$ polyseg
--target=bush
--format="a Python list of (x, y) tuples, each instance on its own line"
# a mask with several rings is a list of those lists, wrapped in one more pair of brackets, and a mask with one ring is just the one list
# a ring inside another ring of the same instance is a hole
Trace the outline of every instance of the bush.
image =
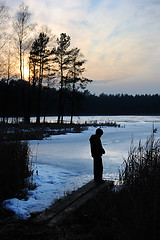
[(20, 191), (21, 193), (23, 188), (25, 188), (28, 183), (26, 182), (26, 178), (28, 178), (32, 173), (32, 172), (29, 166), (30, 165), (29, 160), (30, 153), (30, 149), (27, 141), (21, 141), (17, 139), (8, 139), (1, 136), (0, 141), (0, 201), (3, 201), (4, 199), (11, 198), (20, 193)]

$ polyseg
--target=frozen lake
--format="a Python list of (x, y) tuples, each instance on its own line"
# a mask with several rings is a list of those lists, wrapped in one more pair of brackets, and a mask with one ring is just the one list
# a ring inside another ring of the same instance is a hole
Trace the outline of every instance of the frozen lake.
[[(63, 197), (65, 193), (76, 189), (86, 183), (93, 178), (93, 162), (90, 153), (89, 139), (91, 135), (95, 133), (96, 128), (90, 127), (88, 130), (81, 133), (70, 133), (63, 135), (52, 136), (47, 139), (39, 141), (30, 141), (30, 144), (32, 152), (35, 172), (33, 180), (37, 183), (37, 188), (33, 191), (29, 191), (29, 197), (27, 201), (15, 199), (9, 200), (6, 201), (7, 206), (16, 212), (20, 216), (25, 217), (29, 217), (31, 212), (34, 212), (43, 210), (51, 204), (56, 198)], [(140, 139), (144, 143), (151, 134), (153, 126), (159, 129), (156, 134), (156, 138), (160, 138), (160, 116), (93, 116), (91, 117), (80, 117), (74, 118), (74, 122), (97, 121), (103, 122), (108, 120), (116, 122), (122, 126), (120, 128), (108, 127), (103, 128), (104, 133), (101, 140), (106, 153), (103, 157), (104, 177), (106, 179), (118, 179), (118, 170), (121, 166), (123, 162), (123, 158), (127, 158), (131, 141), (133, 140), (136, 147)], [(56, 117), (48, 117), (47, 121), (53, 122), (56, 121)], [(63, 120), (69, 121), (68, 116)], [(36, 173), (37, 170), (38, 176)]]
[[(105, 149), (106, 153), (103, 157), (104, 173), (105, 178), (110, 178), (115, 179), (117, 176), (117, 170), (120, 165), (123, 161), (123, 157), (127, 157), (130, 145), (132, 138), (136, 146), (140, 139), (143, 143), (150, 136), (152, 131), (153, 125), (158, 128), (160, 123), (160, 117), (156, 117), (152, 116), (151, 117), (135, 116), (109, 116), (111, 117), (103, 116), (95, 116), (93, 117), (85, 117), (75, 118), (74, 122), (79, 122), (92, 121), (96, 120), (102, 122), (110, 120), (115, 121), (121, 125), (121, 128), (107, 127), (103, 128), (104, 133), (102, 137), (102, 142)], [(48, 139), (41, 141), (31, 141), (30, 143), (32, 150), (34, 158), (37, 156), (36, 160), (38, 164), (46, 164), (56, 168), (56, 167), (64, 169), (81, 177), (83, 182), (83, 178), (90, 177), (92, 178), (92, 159), (90, 153), (89, 138), (94, 133), (96, 129), (94, 127), (90, 127), (87, 131), (83, 131), (82, 133), (69, 133), (65, 135), (52, 136)], [(48, 118), (49, 121), (54, 121), (56, 118)], [(159, 130), (156, 137), (159, 137)], [(70, 118), (66, 117), (66, 121)]]

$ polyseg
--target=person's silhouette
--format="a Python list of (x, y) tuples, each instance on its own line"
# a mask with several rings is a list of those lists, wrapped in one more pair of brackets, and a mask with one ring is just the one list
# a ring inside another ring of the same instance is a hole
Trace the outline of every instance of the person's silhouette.
[(102, 146), (101, 139), (100, 139), (103, 134), (103, 130), (99, 128), (98, 127), (95, 134), (91, 136), (89, 140), (90, 140), (91, 154), (93, 158), (94, 162), (94, 181), (98, 183), (104, 183), (104, 180), (102, 178), (103, 172), (102, 155), (105, 154), (105, 151)]

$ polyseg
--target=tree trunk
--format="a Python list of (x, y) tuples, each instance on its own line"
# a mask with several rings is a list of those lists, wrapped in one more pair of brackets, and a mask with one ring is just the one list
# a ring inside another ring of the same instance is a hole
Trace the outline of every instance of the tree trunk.
[(22, 72), (22, 41), (20, 39), (20, 75), (21, 81), (23, 79)]
[(72, 97), (71, 108), (71, 115), (70, 124), (74, 123), (73, 122), (74, 108), (74, 104), (75, 90), (75, 83), (73, 83)]
[(41, 99), (41, 92), (42, 86), (43, 72), (43, 61), (41, 56), (40, 59), (40, 66), (39, 77), (39, 81), (38, 96), (37, 111), (37, 116), (36, 123), (39, 124), (40, 122), (40, 113)]
[(38, 99), (37, 106), (37, 110), (36, 123), (39, 124), (40, 122), (40, 108), (41, 94), (41, 83), (39, 83), (38, 94)]
[(63, 97), (63, 72), (62, 59), (62, 55), (61, 57), (61, 80), (59, 94), (59, 102), (58, 113), (58, 117), (57, 121), (58, 125), (60, 122), (63, 123), (62, 113), (62, 109)]
[(45, 104), (44, 111), (44, 116), (43, 121), (45, 124), (45, 119), (47, 114), (47, 110), (48, 98), (49, 85), (48, 84), (46, 91), (47, 91), (46, 94)]
[(59, 124), (61, 120), (62, 110), (62, 95), (63, 97), (62, 91), (64, 90), (60, 89), (59, 92), (59, 101), (58, 112), (58, 116), (57, 123)]

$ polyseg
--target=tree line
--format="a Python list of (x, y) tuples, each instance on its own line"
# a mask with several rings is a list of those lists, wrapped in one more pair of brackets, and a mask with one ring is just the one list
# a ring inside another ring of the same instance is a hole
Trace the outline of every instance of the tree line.
[(136, 96), (125, 94), (114, 94), (116, 95), (110, 94), (108, 95), (103, 93), (98, 96), (91, 94), (90, 94), (86, 89), (85, 94), (86, 107), (84, 112), (88, 112), (89, 115), (96, 115), (94, 114), (101, 115), (152, 115), (159, 115), (160, 113), (160, 107), (159, 109), (160, 101), (160, 95), (156, 94), (151, 95), (147, 94), (143, 95), (134, 95)]
[[(78, 116), (83, 115), (160, 115), (159, 103), (160, 105), (160, 95), (156, 94), (152, 95), (139, 95), (131, 96), (133, 95), (124, 94), (108, 95), (103, 93), (98, 96), (94, 94), (92, 94), (87, 90), (81, 91), (76, 89), (74, 93), (74, 115)], [(2, 120), (6, 122), (9, 117), (14, 117), (12, 118), (17, 119), (24, 116), (24, 111), (25, 111), (30, 113), (29, 117), (33, 116), (37, 117), (37, 109), (39, 90), (39, 85), (34, 86), (28, 82), (20, 79), (18, 80), (10, 80), (7, 85), (6, 79), (0, 81), (0, 116)], [(58, 116), (59, 106), (59, 89), (53, 88), (55, 87), (42, 86), (41, 93), (41, 101), (40, 116), (43, 117), (43, 121), (45, 122), (46, 116), (52, 116), (50, 115)], [(63, 115), (71, 116), (70, 120), (71, 124), (73, 120), (72, 110), (72, 100), (73, 94), (72, 89), (65, 89), (64, 93), (65, 103), (63, 106)], [(30, 110), (24, 109), (24, 95), (28, 92), (27, 94), (32, 95), (32, 102), (30, 96), (30, 104), (26, 105)]]
[[(13, 17), (9, 16), (8, 8), (4, 3), (0, 3), (0, 49), (1, 53), (0, 68), (1, 86), (5, 85), (5, 96), (3, 101), (3, 122), (11, 112), (7, 108), (10, 96), (9, 90), (13, 83), (13, 79), (20, 80), (17, 84), (21, 87), (21, 91), (19, 98), (22, 95), (21, 103), (17, 103), (24, 106), (20, 114), (18, 109), (16, 112), (21, 115), (23, 114), (23, 118), (25, 122), (30, 122), (30, 117), (32, 113), (31, 106), (36, 102), (36, 122), (40, 124), (41, 109), (43, 104), (42, 99), (42, 88), (45, 89), (55, 86), (57, 87), (58, 98), (57, 123), (63, 123), (63, 118), (66, 101), (66, 92), (70, 91), (71, 117), (71, 124), (75, 109), (75, 92), (80, 89), (85, 89), (88, 83), (92, 81), (83, 76), (85, 69), (84, 65), (86, 60), (78, 47), (71, 48), (71, 37), (65, 33), (61, 33), (59, 37), (55, 37), (47, 27), (42, 27), (38, 32), (36, 24), (31, 23), (31, 14), (28, 7), (25, 3), (20, 4), (19, 8)], [(9, 27), (9, 32), (7, 31), (7, 27)], [(28, 75), (26, 78), (26, 70)], [(48, 90), (46, 98), (48, 98)]]

